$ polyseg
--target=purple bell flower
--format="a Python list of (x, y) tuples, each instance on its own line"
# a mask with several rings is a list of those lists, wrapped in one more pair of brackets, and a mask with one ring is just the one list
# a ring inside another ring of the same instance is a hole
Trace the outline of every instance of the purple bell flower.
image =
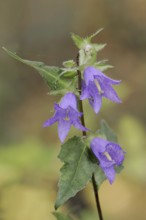
[(110, 183), (111, 184), (112, 184), (115, 178), (116, 170), (115, 172), (114, 166), (120, 166), (122, 163), (124, 159), (124, 155), (125, 153), (119, 145), (115, 143), (111, 142), (101, 138), (95, 138), (91, 141), (90, 145), (93, 152), (96, 157), (99, 161), (99, 165), (102, 169), (104, 172)]
[(114, 102), (121, 103), (121, 101), (116, 92), (112, 87), (112, 85), (115, 85), (120, 83), (121, 81), (112, 79), (103, 74), (100, 70), (96, 69), (95, 67), (89, 66), (84, 71), (84, 79), (82, 83), (82, 90), (80, 98), (81, 100), (88, 99), (90, 104), (93, 108), (96, 114), (97, 113), (98, 113), (101, 107), (102, 103), (102, 98), (103, 96), (108, 99)]
[(43, 125), (44, 127), (49, 126), (50, 126), (56, 122), (58, 122), (58, 134), (61, 141), (63, 143), (72, 125), (76, 128), (80, 130), (87, 131), (88, 129), (83, 126), (80, 121), (79, 117), (83, 116), (81, 115), (83, 114), (79, 112), (77, 108), (77, 102), (76, 97), (73, 93), (69, 92), (62, 98), (60, 104), (55, 103), (54, 106), (55, 112), (54, 116), (47, 120)]

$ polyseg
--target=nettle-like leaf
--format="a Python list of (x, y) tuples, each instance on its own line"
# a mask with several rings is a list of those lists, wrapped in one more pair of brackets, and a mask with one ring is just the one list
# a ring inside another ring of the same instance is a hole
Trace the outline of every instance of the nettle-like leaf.
[(61, 151), (58, 157), (64, 164), (60, 171), (61, 171), (61, 175), (58, 186), (59, 188), (57, 197), (55, 205), (55, 209), (56, 209), (72, 197), (76, 195), (76, 193), (83, 189), (87, 184), (90, 180), (94, 171), (95, 167), (95, 163), (93, 163), (89, 156), (88, 152), (89, 150), (86, 145), (82, 140), (80, 137), (75, 136), (62, 145)]
[(56, 218), (58, 220), (73, 220), (69, 215), (65, 215), (59, 212), (54, 212), (52, 213)]
[(114, 132), (109, 126), (106, 122), (105, 120), (101, 120), (100, 126), (101, 125), (100, 131), (99, 131), (101, 135), (105, 136), (106, 139), (112, 142), (113, 142), (117, 143), (118, 141), (117, 136)]
[(68, 81), (66, 81), (60, 78), (62, 71), (59, 67), (51, 66), (46, 66), (44, 63), (35, 61), (31, 61), (20, 58), (19, 56), (14, 53), (10, 51), (5, 48), (3, 48), (7, 53), (9, 55), (15, 59), (27, 65), (32, 67), (37, 70), (42, 77), (44, 79), (51, 90), (60, 90), (66, 88), (68, 85)]

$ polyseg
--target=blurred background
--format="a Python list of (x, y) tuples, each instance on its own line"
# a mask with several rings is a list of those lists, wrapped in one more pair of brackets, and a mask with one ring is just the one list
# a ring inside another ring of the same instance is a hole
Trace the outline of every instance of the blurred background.
[[(93, 40), (96, 42), (107, 43), (107, 47), (98, 55), (98, 59), (108, 59), (110, 64), (116, 67), (105, 72), (111, 77), (122, 80), (122, 84), (116, 88), (119, 95), (124, 102), (120, 105), (112, 103), (106, 100), (99, 115), (95, 116), (89, 105), (85, 102), (86, 114), (86, 124), (93, 129), (99, 129), (99, 120), (104, 118), (118, 135), (120, 144), (126, 152), (125, 168), (121, 175), (117, 175), (115, 183), (111, 186), (106, 180), (101, 187), (99, 193), (105, 220), (146, 220), (146, 214), (146, 101), (146, 0), (82, 0), (78, 1), (62, 0), (0, 0), (0, 48), (4, 46), (8, 49), (15, 52), (24, 59), (41, 61), (49, 65), (61, 66), (63, 61), (76, 58), (77, 50), (70, 37), (70, 31), (84, 37), (91, 34), (104, 26), (104, 30)], [(57, 135), (57, 125), (42, 129), (42, 123), (52, 115), (53, 105), (55, 99), (47, 94), (48, 90), (47, 86), (36, 71), (14, 60), (0, 49), (0, 220), (51, 220), (55, 219), (51, 214), (56, 196), (57, 184), (59, 176), (59, 170), (62, 165), (57, 157), (60, 149), (60, 142)], [(75, 219), (79, 218), (82, 220), (97, 219), (94, 199), (91, 184), (87, 188), (77, 195), (75, 199), (71, 199), (61, 210), (72, 213)], [(73, 128), (70, 136), (76, 132)]]

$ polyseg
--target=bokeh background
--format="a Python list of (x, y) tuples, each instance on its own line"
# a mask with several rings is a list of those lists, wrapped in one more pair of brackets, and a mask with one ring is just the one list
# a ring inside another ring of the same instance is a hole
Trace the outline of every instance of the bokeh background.
[[(77, 1), (63, 0), (0, 0), (0, 47), (4, 46), (8, 49), (15, 52), (23, 58), (33, 60), (42, 61), (49, 65), (56, 65), (61, 66), (63, 61), (76, 58), (77, 50), (70, 37), (70, 31), (84, 37), (91, 34), (101, 27), (105, 29), (93, 40), (100, 43), (107, 43), (107, 47), (99, 54), (98, 59), (108, 59), (110, 64), (116, 67), (107, 71), (108, 75), (116, 79), (121, 79), (122, 83), (117, 90), (123, 101), (120, 105), (105, 101), (99, 116), (95, 116), (86, 102), (86, 124), (94, 129), (99, 129), (99, 120), (104, 117), (118, 134), (119, 142), (126, 152), (125, 168), (121, 175), (117, 176), (115, 183), (111, 186), (107, 180), (101, 187), (99, 193), (105, 219), (120, 220), (146, 220), (146, 214), (146, 96), (146, 0), (81, 0)], [(55, 219), (51, 214), (56, 195), (57, 185), (61, 163), (57, 158), (60, 148), (60, 144), (57, 134), (57, 124), (50, 128), (42, 128), (43, 122), (52, 115), (54, 97), (47, 95), (48, 90), (47, 86), (36, 71), (10, 58), (4, 51), (0, 48), (0, 220), (51, 220)], [(82, 220), (97, 219), (94, 199), (90, 183), (87, 188), (59, 210), (72, 213), (75, 219), (78, 217)], [(73, 128), (72, 134), (76, 132)]]

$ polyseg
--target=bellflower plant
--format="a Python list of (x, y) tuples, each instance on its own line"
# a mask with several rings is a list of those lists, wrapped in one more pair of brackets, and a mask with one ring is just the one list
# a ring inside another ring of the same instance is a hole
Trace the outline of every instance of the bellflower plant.
[[(111, 67), (104, 60), (100, 61), (97, 61), (97, 53), (105, 47), (105, 44), (100, 44), (92, 43), (92, 38), (96, 36), (101, 30), (100, 30), (85, 39), (75, 34), (70, 35), (78, 49), (77, 56), (75, 61), (71, 60), (63, 61), (63, 67), (47, 66), (41, 62), (25, 60), (5, 48), (3, 48), (9, 55), (23, 63), (36, 69), (46, 82), (49, 88), (49, 95), (61, 95), (59, 103), (54, 103), (54, 115), (43, 124), (44, 127), (51, 126), (57, 122), (58, 124), (58, 135), (62, 143), (60, 152), (58, 157), (64, 164), (60, 170), (61, 174), (58, 185), (58, 191), (55, 203), (55, 210), (77, 194), (80, 191), (85, 188), (88, 183), (92, 182), (96, 205), (99, 217), (99, 220), (103, 220), (102, 212), (98, 195), (98, 191), (103, 181), (106, 179), (112, 184), (114, 182), (116, 173), (120, 171), (122, 170), (125, 153), (117, 142), (116, 136), (112, 130), (103, 119), (97, 132), (92, 130), (92, 128), (87, 128), (85, 124), (83, 102), (87, 98), (95, 113), (98, 114), (102, 105), (102, 97), (106, 98), (116, 103), (121, 103), (121, 100), (112, 86), (117, 85), (122, 81), (111, 79), (102, 72)], [(71, 126), (73, 126), (82, 132), (82, 135), (73, 136), (66, 141), (67, 136), (70, 130)], [(53, 213), (57, 220), (65, 219), (67, 220), (71, 220), (72, 218), (56, 211)]]
[(58, 135), (62, 143), (65, 139), (72, 125), (76, 128), (83, 131), (87, 131), (88, 129), (84, 127), (81, 123), (79, 119), (79, 117), (81, 117), (83, 113), (80, 113), (77, 108), (77, 102), (75, 94), (71, 93), (67, 93), (62, 99), (60, 103), (61, 104), (54, 104), (55, 113), (53, 117), (52, 117), (44, 123), (44, 127), (53, 125), (56, 122), (58, 122)]

